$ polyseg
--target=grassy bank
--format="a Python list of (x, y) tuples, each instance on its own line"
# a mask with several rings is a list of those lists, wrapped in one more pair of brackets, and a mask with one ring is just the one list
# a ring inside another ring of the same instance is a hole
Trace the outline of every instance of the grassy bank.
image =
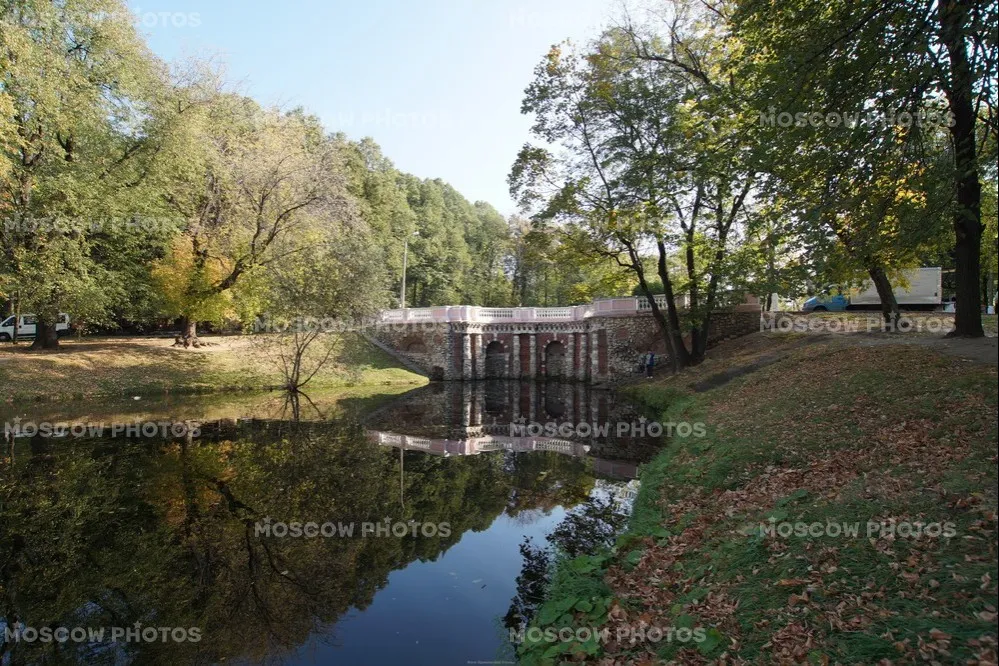
[[(247, 418), (286, 420), (293, 418), (293, 405), (284, 391), (246, 391), (146, 396), (137, 401), (133, 397), (103, 397), (87, 400), (21, 402), (16, 404), (0, 403), (0, 424), (11, 422), (18, 418), (35, 423), (128, 423), (163, 420), (207, 422), (221, 420)], [(363, 385), (308, 392), (299, 402), (299, 419), (307, 421), (346, 417), (367, 413), (414, 389), (410, 384), (392, 385)]]
[[(845, 333), (853, 331), (862, 331), (871, 332), (878, 331), (881, 325), (881, 313), (877, 311), (858, 311), (853, 310), (840, 312), (813, 312), (803, 315), (795, 315), (796, 319), (819, 330), (835, 333)], [(908, 335), (941, 336), (953, 330), (954, 313), (935, 312), (903, 311), (899, 329)], [(999, 330), (999, 316), (982, 314), (983, 329), (987, 335), (995, 336)]]
[[(797, 347), (787, 341), (784, 358), (698, 394), (684, 381), (665, 379), (625, 389), (666, 421), (705, 422), (707, 436), (674, 440), (644, 471), (629, 529), (612, 552), (560, 564), (546, 602), (534, 622), (540, 626), (600, 626), (611, 630), (602, 644), (542, 643), (522, 646), (524, 661), (588, 660), (603, 663), (643, 663), (661, 659), (683, 663), (938, 663), (996, 663), (997, 370), (913, 345), (848, 346), (832, 340)], [(618, 628), (701, 628), (703, 640), (617, 641)], [(902, 523), (935, 525), (916, 539)], [(798, 529), (785, 537), (778, 529)], [(858, 525), (857, 536), (843, 534)]]
[[(103, 338), (65, 339), (57, 351), (30, 351), (27, 344), (0, 344), (0, 402), (16, 404), (41, 400), (60, 400), (141, 395), (186, 394), (256, 390), (282, 385), (283, 380), (278, 366), (268, 350), (247, 336), (217, 336), (205, 338), (212, 346), (196, 349), (171, 347), (172, 340), (157, 338)], [(308, 385), (310, 392), (362, 385), (419, 385), (427, 380), (401, 367), (395, 359), (358, 336), (344, 339), (336, 362), (328, 364)]]

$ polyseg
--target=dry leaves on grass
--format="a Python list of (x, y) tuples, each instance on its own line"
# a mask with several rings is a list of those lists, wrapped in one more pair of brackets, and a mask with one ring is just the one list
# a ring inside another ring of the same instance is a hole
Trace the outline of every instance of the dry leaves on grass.
[[(943, 507), (981, 513), (966, 536), (985, 543), (985, 554), (965, 556), (982, 562), (995, 557), (996, 516), (977, 495), (946, 493), (940, 484), (946, 474), (975, 454), (971, 442), (983, 435), (960, 425), (941, 434), (939, 420), (919, 415), (903, 415), (873, 394), (842, 395), (836, 402), (823, 401), (811, 387), (819, 376), (824, 383), (848, 379), (851, 373), (883, 371), (886, 386), (901, 385), (907, 373), (934, 372), (944, 387), (964, 370), (924, 350), (905, 349), (900, 361), (888, 348), (850, 350), (849, 355), (796, 361), (769, 370), (781, 378), (781, 386), (763, 391), (752, 380), (724, 391), (724, 399), (707, 407), (716, 437), (739, 438), (790, 452), (808, 462), (788, 465), (750, 465), (731, 474), (736, 487), (710, 492), (692, 482), (665, 482), (661, 489), (666, 528), (674, 534), (657, 542), (647, 539), (645, 553), (632, 570), (614, 566), (605, 579), (619, 597), (641, 609), (640, 621), (667, 627), (676, 616), (674, 605), (697, 588), (702, 593), (698, 602), (684, 605), (682, 613), (695, 615), (702, 625), (717, 627), (729, 641), (728, 652), (714, 663), (736, 663), (743, 630), (735, 618), (740, 608), (732, 598), (740, 579), (721, 581), (711, 569), (689, 576), (719, 542), (745, 536), (746, 519), (757, 520), (781, 500), (800, 490), (827, 502), (841, 501), (848, 490), (868, 500), (884, 500), (901, 506), (911, 493), (933, 493)], [(838, 546), (815, 543), (803, 548), (812, 570), (808, 578), (777, 579), (773, 586), (787, 591), (786, 607), (753, 628), (757, 634), (773, 632), (761, 650), (767, 663), (801, 663), (811, 654), (822, 654), (827, 632), (877, 631), (894, 613), (886, 608), (888, 588), (869, 581), (858, 590), (855, 581), (839, 579)], [(871, 549), (890, 559), (904, 596), (932, 609), (937, 605), (941, 578), (955, 573), (941, 565), (935, 543), (929, 540), (908, 545), (906, 557), (898, 556), (893, 538), (871, 539)], [(783, 398), (780, 392), (793, 391), (803, 414), (811, 409), (862, 433), (856, 437), (829, 438), (828, 445), (799, 452), (800, 415), (775, 413), (768, 406)], [(921, 661), (947, 663), (954, 639), (938, 628), (915, 640), (895, 640), (899, 664)], [(986, 402), (981, 396), (958, 400), (941, 390), (939, 408), (955, 423), (982, 423)], [(976, 654), (974, 664), (995, 664), (995, 637), (984, 636), (965, 642)], [(709, 465), (715, 449), (703, 453), (677, 452), (674, 467), (700, 469)], [(641, 663), (655, 654), (626, 654), (623, 646), (607, 646), (607, 664)], [(677, 663), (707, 663), (702, 654), (687, 649), (677, 652)], [(768, 540), (772, 563), (787, 555), (787, 542)], [(986, 574), (979, 585), (983, 596), (996, 595), (996, 583)], [(922, 517), (885, 514), (871, 517), (873, 521), (914, 520)], [(995, 621), (995, 607), (987, 606), (978, 619)]]

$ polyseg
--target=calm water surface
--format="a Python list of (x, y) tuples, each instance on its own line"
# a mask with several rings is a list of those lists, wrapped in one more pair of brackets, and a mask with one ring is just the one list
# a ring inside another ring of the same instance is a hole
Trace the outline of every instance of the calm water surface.
[[(656, 442), (619, 431), (616, 423), (638, 423), (636, 411), (608, 394), (573, 385), (504, 382), (430, 386), (397, 395), (313, 396), (292, 402), (279, 395), (123, 401), (107, 404), (40, 405), (0, 413), (0, 419), (23, 435), (0, 449), (0, 630), (0, 664), (59, 663), (144, 663), (457, 664), (513, 660), (505, 624), (523, 562), (519, 547), (526, 536), (538, 543), (572, 510), (596, 495), (607, 497), (625, 510), (636, 488), (636, 466), (653, 455)], [(140, 437), (110, 436), (113, 423), (200, 421), (197, 436)], [(113, 628), (196, 628), (201, 640), (110, 640)], [(278, 523), (353, 524), (352, 536), (278, 537)], [(49, 421), (105, 426), (102, 437), (31, 437), (32, 427)], [(103, 641), (28, 640), (43, 629), (106, 629)], [(364, 526), (387, 522), (431, 524), (435, 529), (399, 537), (363, 533)], [(588, 436), (583, 423), (611, 426), (606, 436)]]

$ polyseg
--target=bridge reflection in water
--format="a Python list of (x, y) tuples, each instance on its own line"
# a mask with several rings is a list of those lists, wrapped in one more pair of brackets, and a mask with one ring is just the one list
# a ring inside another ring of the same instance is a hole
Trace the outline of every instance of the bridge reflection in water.
[[(91, 664), (127, 660), (145, 664), (268, 663), (465, 663), (492, 658), (509, 640), (495, 625), (515, 594), (524, 536), (541, 541), (566, 515), (599, 494), (627, 504), (638, 486), (634, 469), (662, 445), (657, 439), (617, 436), (616, 423), (634, 423), (639, 415), (609, 394), (578, 385), (479, 382), (475, 384), (436, 384), (393, 398), (302, 399), (298, 406), (277, 395), (253, 396), (219, 405), (194, 396), (109, 406), (92, 404), (36, 405), (22, 422), (63, 421), (115, 424), (192, 419), (200, 424), (199, 436), (176, 437), (18, 438), (6, 456), (0, 453), (0, 627), (16, 621), (36, 627), (198, 627), (201, 641), (132, 642), (125, 653), (101, 644), (69, 642), (55, 646), (59, 663)], [(54, 644), (36, 640), (0, 645), (0, 664), (51, 664)], [(512, 426), (585, 423), (610, 424), (607, 436), (514, 436)], [(280, 535), (263, 526), (296, 523), (357, 525), (354, 535)], [(448, 525), (448, 533), (364, 536), (363, 525), (390, 523)]]
[(501, 451), (520, 453), (547, 451), (592, 460), (594, 475), (612, 479), (631, 479), (637, 477), (637, 465), (649, 460), (662, 444), (661, 438), (645, 436), (640, 430), (645, 421), (632, 405), (617, 402), (612, 394), (579, 383), (486, 381), (477, 383), (435, 384), (406, 394), (365, 418), (366, 433), (370, 441), (385, 446), (443, 456), (465, 456)]

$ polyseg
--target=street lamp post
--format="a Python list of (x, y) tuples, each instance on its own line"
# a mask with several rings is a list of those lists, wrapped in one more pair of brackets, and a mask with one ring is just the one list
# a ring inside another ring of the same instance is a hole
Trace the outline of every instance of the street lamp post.
[(404, 250), (402, 270), (402, 276), (400, 294), (400, 308), (405, 310), (406, 292), (406, 282), (408, 258), (408, 245), (410, 237), (415, 237), (419, 235), (419, 231), (415, 231), (405, 237), (404, 244)]

